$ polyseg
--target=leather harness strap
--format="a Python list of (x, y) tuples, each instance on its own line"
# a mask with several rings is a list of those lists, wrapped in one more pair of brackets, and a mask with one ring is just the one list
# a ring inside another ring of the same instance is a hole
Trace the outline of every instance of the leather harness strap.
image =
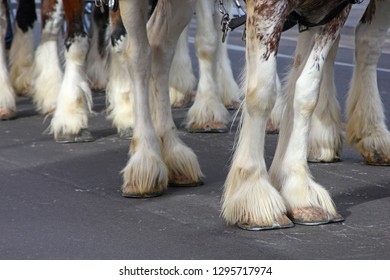
[[(337, 16), (348, 4), (360, 4), (365, 0), (343, 0), (324, 17), (323, 19), (316, 23), (309, 22), (306, 18), (298, 13), (299, 12), (294, 11), (287, 16), (284, 24), (283, 31), (287, 30), (298, 24), (300, 31), (304, 31), (311, 27), (323, 25), (327, 23)], [(242, 25), (246, 23), (246, 14), (241, 16), (233, 18), (229, 21), (228, 26), (231, 31)]]

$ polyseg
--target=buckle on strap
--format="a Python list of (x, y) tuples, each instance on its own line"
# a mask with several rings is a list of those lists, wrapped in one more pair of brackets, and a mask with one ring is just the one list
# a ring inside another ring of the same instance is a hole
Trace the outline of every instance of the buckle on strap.
[(104, 6), (109, 6), (107, 7), (113, 11), (117, 11), (119, 7), (119, 0), (95, 0), (95, 3), (96, 7), (100, 8), (100, 9), (103, 14), (104, 10)]

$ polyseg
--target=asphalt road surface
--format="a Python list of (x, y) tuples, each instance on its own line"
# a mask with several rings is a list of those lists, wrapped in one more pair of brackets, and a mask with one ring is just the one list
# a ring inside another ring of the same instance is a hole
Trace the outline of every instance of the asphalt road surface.
[[(36, 113), (30, 99), (19, 97), (17, 104), (17, 120), (0, 122), (0, 259), (240, 259), (390, 259), (390, 167), (375, 167), (365, 165), (361, 157), (345, 143), (341, 162), (329, 164), (310, 164), (310, 168), (316, 180), (327, 188), (332, 195), (339, 211), (345, 218), (345, 222), (319, 226), (297, 226), (289, 229), (258, 232), (245, 231), (226, 224), (220, 216), (220, 202), (223, 184), (228, 171), (235, 134), (234, 125), (231, 132), (223, 134), (189, 134), (181, 126), (188, 109), (174, 109), (173, 114), (179, 129), (179, 136), (197, 153), (205, 178), (203, 186), (191, 188), (170, 188), (164, 196), (151, 199), (126, 199), (121, 196), (120, 187), (122, 183), (121, 172), (128, 159), (129, 140), (119, 139), (115, 130), (105, 118), (104, 105), (104, 93), (94, 93), (95, 110), (97, 114), (90, 117), (90, 130), (96, 138), (96, 142), (81, 144), (56, 144), (51, 135), (44, 133), (51, 121)], [(343, 108), (353, 67), (352, 33), (346, 29), (336, 64), (336, 83), (339, 94), (339, 100)], [(385, 108), (390, 108), (390, 54), (382, 54), (378, 72), (379, 85)], [(238, 77), (244, 62), (244, 48), (239, 30), (232, 33), (229, 42), (229, 52), (236, 77)], [(294, 50), (294, 31), (283, 35), (279, 56), (279, 73), (283, 77)], [(278, 135), (267, 135), (265, 146), (266, 163), (270, 165)], [(195, 57), (193, 57), (194, 70), (198, 69)], [(191, 41), (194, 35), (194, 23), (191, 29)]]

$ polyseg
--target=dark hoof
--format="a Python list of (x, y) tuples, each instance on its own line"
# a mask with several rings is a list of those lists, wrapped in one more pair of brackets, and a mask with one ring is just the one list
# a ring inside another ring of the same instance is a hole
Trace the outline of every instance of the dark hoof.
[(132, 128), (128, 128), (126, 129), (122, 129), (118, 131), (118, 137), (121, 139), (127, 140), (131, 140), (133, 135), (133, 130)]
[(122, 192), (122, 196), (128, 198), (151, 198), (161, 196), (163, 194), (162, 192), (158, 192), (142, 193), (123, 192)]
[(340, 222), (344, 221), (344, 218), (340, 215), (338, 214), (335, 216), (332, 215), (319, 208), (312, 207), (309, 207), (305, 208), (295, 209), (288, 213), (288, 215), (291, 220), (294, 224), (305, 225), (310, 225), (308, 226), (316, 225), (320, 225), (324, 224)]
[(279, 134), (279, 127), (275, 126), (269, 119), (266, 126), (266, 133), (269, 134)]
[(281, 229), (294, 227), (294, 223), (286, 216), (284, 215), (280, 217), (279, 217), (277, 221), (276, 221), (271, 225), (264, 225), (244, 224), (237, 224), (238, 227), (245, 230), (252, 231), (259, 231), (277, 229)]
[(77, 134), (58, 134), (55, 139), (56, 142), (59, 143), (63, 144), (66, 143), (77, 143), (92, 142), (95, 140), (91, 133), (86, 129), (81, 129), (79, 133)]
[(203, 185), (203, 181), (197, 181), (199, 182), (187, 183), (182, 183), (174, 182), (170, 182), (168, 186), (171, 187), (194, 187), (198, 186)]
[(279, 129), (269, 130), (267, 128), (266, 133), (271, 135), (275, 135), (279, 134)]

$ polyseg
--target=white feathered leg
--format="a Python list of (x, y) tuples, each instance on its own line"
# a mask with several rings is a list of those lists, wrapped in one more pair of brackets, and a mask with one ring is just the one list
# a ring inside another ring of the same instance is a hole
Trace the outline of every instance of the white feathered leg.
[[(291, 222), (285, 215), (286, 209), (283, 199), (276, 189), (272, 186), (269, 180), (264, 159), (264, 144), (266, 123), (275, 102), (276, 92), (276, 49), (270, 49), (267, 42), (279, 39), (278, 31), (283, 20), (275, 22), (273, 18), (267, 18), (259, 14), (257, 19), (254, 14), (255, 8), (254, 3), (247, 1), (247, 16), (253, 20), (247, 22), (246, 71), (245, 105), (243, 109), (243, 122), (233, 160), (224, 188), (222, 211), (222, 215), (229, 224), (235, 224), (246, 229), (258, 230), (293, 226)], [(283, 12), (283, 3), (275, 2), (275, 10)]]
[(223, 103), (222, 94), (218, 92), (220, 89), (217, 83), (217, 76), (216, 72), (217, 68), (217, 41), (221, 38), (216, 34), (221, 34), (219, 30), (216, 30), (214, 22), (220, 19), (219, 11), (214, 9), (215, 5), (215, 1), (211, 0), (198, 0), (196, 4), (198, 20), (198, 29), (196, 39), (196, 50), (199, 61), (199, 81), (194, 103), (188, 112), (186, 124), (188, 130), (192, 132), (206, 132), (210, 131), (221, 132), (227, 131), (227, 125), (230, 120), (230, 115)]
[(169, 91), (171, 103), (172, 107), (186, 107), (192, 100), (196, 83), (196, 79), (192, 67), (191, 58), (189, 54), (188, 37), (188, 25), (183, 31), (180, 36), (176, 48), (175, 53), (170, 71), (169, 78), (169, 83), (170, 87)]
[(329, 54), (324, 65), (324, 69), (320, 89), (319, 98), (312, 117), (309, 136), (308, 151), (308, 160), (312, 162), (331, 162), (339, 160), (342, 150), (342, 145), (343, 141), (341, 131), (341, 112), (339, 104), (336, 97), (337, 93), (334, 81), (334, 65), (338, 46), (339, 36), (329, 53)]
[(0, 93), (0, 120), (10, 119), (15, 116), (16, 106), (15, 95), (10, 79), (7, 66), (8, 65), (5, 53), (5, 37), (7, 26), (6, 8), (2, 1), (0, 4), (0, 67), (0, 82), (1, 86)]
[[(109, 64), (109, 77), (106, 91), (107, 105), (108, 119), (112, 120), (113, 125), (118, 131), (119, 137), (128, 139), (132, 137), (134, 125), (134, 95), (131, 80), (128, 78), (130, 77), (126, 63), (127, 58), (126, 54), (127, 40), (127, 36), (125, 32), (117, 37), (113, 38), (113, 44), (110, 51)], [(119, 32), (115, 32), (116, 35)]]
[(390, 1), (372, 1), (369, 5), (376, 4), (375, 14), (370, 22), (370, 13), (366, 13), (356, 29), (356, 54), (355, 58), (356, 62), (347, 101), (347, 114), (348, 118), (347, 127), (347, 135), (349, 143), (360, 153), (368, 164), (379, 165), (390, 165), (390, 134), (386, 126), (383, 106), (377, 84), (377, 76), (376, 69), (382, 46), (386, 37), (387, 31), (390, 25)]
[(33, 100), (38, 111), (42, 114), (48, 114), (53, 113), (56, 107), (57, 97), (60, 91), (63, 75), (62, 69), (59, 57), (58, 44), (58, 35), (63, 25), (63, 9), (62, 0), (59, 0), (53, 10), (43, 24), (42, 29), (41, 40), (37, 48), (35, 55), (33, 68), (35, 80), (34, 87)]
[(130, 153), (130, 158), (126, 166), (123, 171), (123, 178), (122, 195), (128, 197), (147, 197), (159, 195), (167, 188), (168, 182), (168, 170), (162, 159), (160, 145), (160, 141), (154, 129), (151, 116), (149, 100), (149, 84), (151, 68), (151, 49), (148, 41), (146, 29), (146, 21), (148, 9), (148, 1), (141, 0), (119, 1), (122, 19), (128, 35), (128, 45), (126, 49), (127, 65), (134, 90), (134, 109), (135, 117), (134, 134), (131, 142)]
[(14, 88), (16, 93), (22, 95), (32, 95), (34, 90), (33, 84), (33, 80), (34, 44), (34, 27), (30, 28), (26, 31), (21, 31), (23, 30), (15, 23), (15, 31), (9, 55), (10, 55), (10, 75), (12, 82)]
[(276, 152), (270, 171), (271, 179), (273, 183), (280, 191), (286, 203), (289, 215), (294, 223), (312, 225), (339, 221), (343, 218), (338, 214), (329, 193), (312, 179), (307, 162), (307, 151), (310, 120), (317, 103), (325, 60), (338, 33), (333, 34), (332, 30), (337, 30), (343, 22), (340, 17), (348, 15), (344, 13), (322, 28), (312, 28), (305, 32), (300, 33), (297, 46), (294, 64), (287, 86), (288, 99), (285, 114), (282, 120), (279, 140)]
[[(169, 181), (171, 185), (199, 185), (201, 182), (202, 173), (196, 156), (193, 151), (182, 142), (177, 135), (176, 129), (172, 116), (169, 98), (169, 73), (174, 53), (176, 43), (183, 29), (190, 21), (193, 11), (191, 1), (175, 0), (163, 1), (158, 3), (155, 12), (148, 23), (148, 35), (152, 48), (152, 67), (151, 88), (153, 96), (153, 104), (154, 122), (157, 134), (161, 138), (163, 159), (168, 167), (169, 173)], [(174, 12), (175, 9), (180, 10), (180, 14)]]
[(110, 47), (110, 33), (109, 22), (108, 18), (109, 10), (105, 8), (103, 14), (100, 10), (100, 8), (95, 6), (93, 10), (91, 29), (91, 37), (89, 50), (87, 54), (86, 65), (87, 75), (91, 88), (95, 90), (105, 90), (108, 80), (108, 70), (107, 68), (109, 51)]
[(88, 124), (88, 118), (92, 105), (92, 96), (86, 76), (85, 65), (84, 63), (88, 49), (88, 40), (87, 36), (75, 36), (71, 45), (67, 47), (65, 51), (66, 65), (63, 82), (57, 100), (57, 106), (51, 124), (51, 133), (54, 133), (54, 137), (56, 141), (61, 143), (76, 142), (87, 142), (95, 140), (87, 130)]
[[(238, 85), (233, 75), (230, 60), (228, 54), (228, 41), (227, 43), (228, 37), (223, 43), (221, 39), (222, 35), (220, 31), (221, 26), (222, 14), (217, 12), (214, 19), (215, 30), (217, 30), (217, 36), (216, 64), (217, 86), (219, 86), (217, 92), (221, 94), (223, 102), (226, 108), (231, 109), (238, 109), (241, 103), (240, 98), (240, 90)], [(231, 10), (231, 1), (227, 1), (224, 5), (227, 10)], [(202, 20), (201, 18), (198, 20)]]

